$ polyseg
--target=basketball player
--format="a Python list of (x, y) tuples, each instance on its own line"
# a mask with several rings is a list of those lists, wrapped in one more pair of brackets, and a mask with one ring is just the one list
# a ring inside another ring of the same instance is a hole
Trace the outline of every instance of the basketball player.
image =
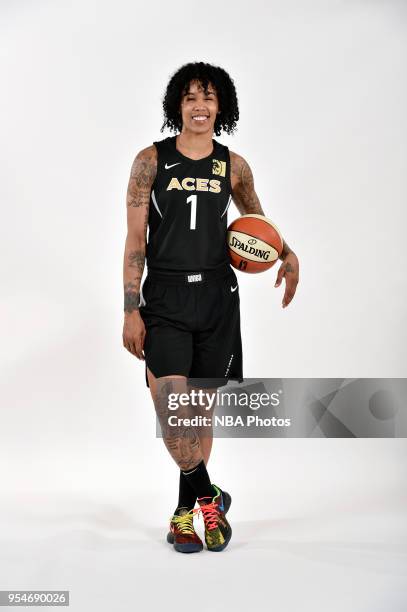
[[(193, 519), (196, 512), (202, 513), (205, 525), (205, 540), (208, 550), (221, 551), (227, 546), (232, 532), (226, 516), (232, 497), (211, 481), (207, 469), (212, 443), (212, 435), (193, 427), (168, 425), (168, 402), (170, 393), (190, 392), (197, 377), (201, 382), (197, 387), (215, 390), (231, 379), (243, 381), (238, 285), (237, 278), (229, 262), (226, 239), (227, 211), (232, 199), (241, 214), (253, 213), (264, 214), (255, 190), (251, 169), (244, 158), (213, 139), (213, 135), (233, 134), (239, 117), (237, 96), (233, 80), (222, 68), (201, 62), (185, 64), (170, 78), (163, 101), (164, 125), (176, 133), (138, 152), (132, 166), (127, 195), (127, 234), (124, 258), (124, 318), (123, 343), (126, 349), (145, 363), (147, 385), (150, 389), (166, 447), (180, 469), (178, 504), (170, 523), (167, 539), (179, 553), (202, 551), (203, 545), (194, 528)], [(285, 279), (284, 308), (292, 301), (298, 281), (299, 266), (297, 257), (284, 240), (276, 287)], [(141, 290), (140, 284), (146, 262), (147, 274)], [(177, 409), (177, 418), (188, 412)]]

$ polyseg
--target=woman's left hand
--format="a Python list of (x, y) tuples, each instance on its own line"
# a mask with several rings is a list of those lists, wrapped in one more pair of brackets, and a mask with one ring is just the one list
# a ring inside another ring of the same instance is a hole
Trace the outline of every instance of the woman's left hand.
[(296, 291), (297, 285), (299, 281), (299, 262), (297, 256), (291, 251), (283, 260), (278, 272), (275, 287), (279, 287), (284, 277), (286, 281), (286, 287), (282, 303), (282, 307), (285, 308), (292, 300)]

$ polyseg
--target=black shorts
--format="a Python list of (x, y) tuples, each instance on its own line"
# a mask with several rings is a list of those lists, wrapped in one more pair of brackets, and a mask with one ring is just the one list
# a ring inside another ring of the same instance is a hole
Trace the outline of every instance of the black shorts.
[(219, 387), (225, 385), (229, 379), (243, 382), (242, 353), (242, 345), (240, 327), (240, 298), (237, 278), (231, 266), (227, 264), (216, 270), (188, 272), (173, 272), (149, 270), (142, 286), (140, 312), (146, 328), (144, 347), (146, 370), (146, 383), (148, 387), (147, 366), (156, 378), (171, 375), (182, 375), (192, 379), (200, 379), (196, 386), (209, 387)]

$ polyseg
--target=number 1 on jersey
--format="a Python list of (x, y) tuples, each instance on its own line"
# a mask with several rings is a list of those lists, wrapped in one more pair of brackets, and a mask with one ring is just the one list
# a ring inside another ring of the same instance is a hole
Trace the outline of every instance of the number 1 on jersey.
[(198, 195), (194, 194), (190, 196), (189, 196), (186, 201), (187, 203), (191, 203), (191, 210), (190, 225), (190, 229), (195, 231), (196, 227), (196, 220), (197, 200), (197, 196)]

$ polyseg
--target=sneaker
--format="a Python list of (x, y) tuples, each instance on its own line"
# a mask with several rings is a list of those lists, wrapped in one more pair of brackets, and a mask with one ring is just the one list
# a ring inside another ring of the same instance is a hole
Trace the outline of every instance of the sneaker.
[[(225, 515), (228, 511), (230, 507), (232, 499), (230, 494), (229, 493), (225, 491), (221, 491), (224, 505), (224, 513)], [(170, 530), (167, 534), (167, 542), (171, 544), (175, 543), (174, 542), (174, 535), (172, 531), (171, 530), (171, 523), (170, 526)], [(181, 508), (180, 511), (184, 511), (184, 514), (189, 509), (185, 508)], [(201, 543), (202, 544), (201, 540), (198, 537), (198, 539)], [(192, 510), (192, 512), (198, 512), (193, 510)]]
[(228, 510), (230, 506), (231, 497), (220, 490), (216, 485), (212, 485), (216, 492), (211, 502), (207, 501), (212, 498), (198, 498), (199, 508), (197, 511), (203, 514), (205, 526), (205, 540), (208, 550), (215, 552), (223, 551), (230, 541), (232, 534), (232, 530), (226, 518), (225, 505), (227, 499), (228, 503)]
[(203, 543), (195, 531), (193, 524), (194, 510), (188, 511), (187, 508), (179, 508), (179, 514), (174, 514), (170, 520), (170, 530), (167, 536), (167, 542), (173, 545), (176, 551), (184, 553), (200, 552), (203, 548)]
[(230, 494), (227, 492), (219, 489), (219, 487), (217, 488), (221, 491), (224, 505), (224, 514), (228, 514), (227, 513), (230, 507), (232, 499)]

